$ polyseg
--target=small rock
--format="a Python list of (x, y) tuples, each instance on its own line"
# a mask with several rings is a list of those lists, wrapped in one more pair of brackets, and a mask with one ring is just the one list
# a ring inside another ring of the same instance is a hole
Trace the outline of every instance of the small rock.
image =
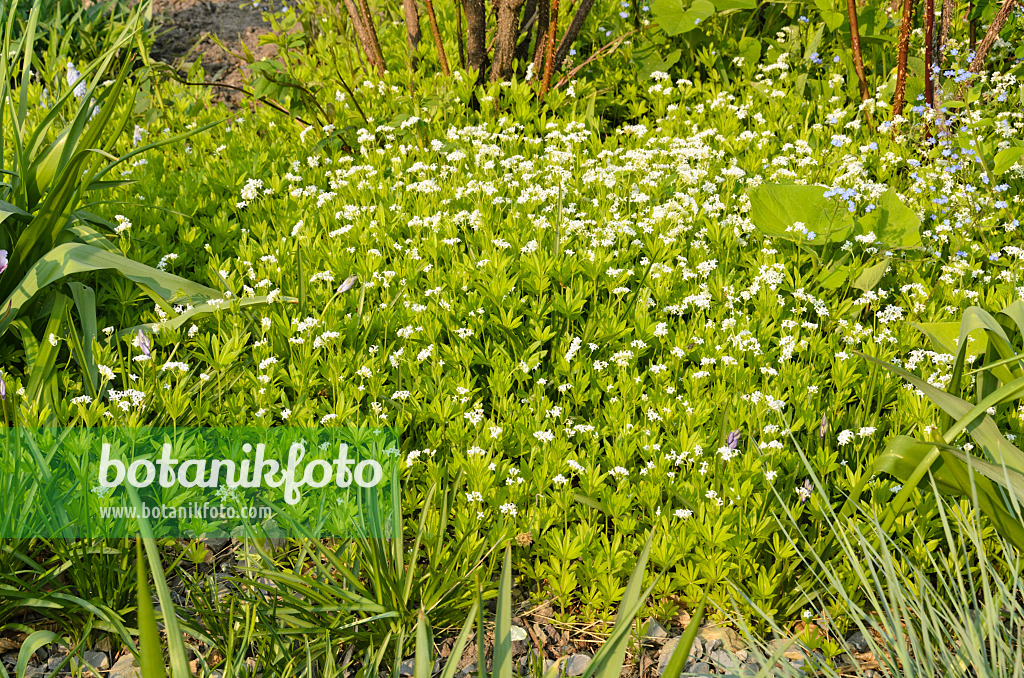
[(127, 654), (116, 661), (108, 674), (107, 678), (141, 678), (141, 671), (133, 655)]
[(718, 650), (712, 653), (711, 658), (715, 665), (722, 669), (729, 670), (739, 668), (741, 662), (739, 662), (735, 656), (728, 652), (723, 650)]
[(85, 651), (82, 658), (84, 662), (97, 669), (106, 671), (110, 666), (110, 664), (107, 656), (104, 652), (92, 651)]
[(581, 676), (587, 668), (592, 658), (589, 654), (582, 653), (571, 655), (565, 663), (565, 672), (567, 676)]
[(415, 665), (415, 659), (409, 659), (401, 662), (399, 671), (399, 675), (412, 676), (414, 675)]
[(700, 630), (699, 636), (703, 638), (706, 646), (710, 643), (721, 642), (715, 648), (706, 650), (710, 652), (723, 647), (730, 652), (735, 652), (743, 648), (744, 644), (738, 633), (734, 630), (728, 627), (707, 627)]
[(648, 621), (647, 631), (644, 637), (645, 641), (663, 642), (667, 639), (669, 634), (660, 624), (656, 619), (650, 618)]
[(673, 638), (666, 643), (659, 654), (659, 659), (655, 675), (660, 676), (664, 673), (679, 642), (679, 638)]
[(863, 634), (859, 630), (852, 633), (847, 637), (846, 642), (850, 649), (857, 653), (863, 653), (869, 651), (869, 645)]
[(884, 674), (882, 672), (875, 669), (867, 669), (864, 673), (864, 678), (883, 678)]
[(697, 662), (693, 667), (691, 673), (698, 675), (713, 675), (711, 667), (708, 663), (704, 662)]
[(554, 664), (554, 660), (544, 659), (543, 664), (543, 674), (547, 674), (547, 673)]
[[(53, 653), (49, 658), (46, 668), (48, 673), (52, 673), (56, 672), (59, 666), (65, 661), (67, 654), (61, 654)], [(68, 669), (66, 665), (64, 669)]]
[(528, 634), (525, 628), (518, 626), (512, 625), (510, 628), (510, 634), (512, 642), (524, 641), (528, 638)]
[(24, 678), (43, 678), (47, 675), (44, 666), (40, 665), (31, 665), (27, 666), (24, 674)]

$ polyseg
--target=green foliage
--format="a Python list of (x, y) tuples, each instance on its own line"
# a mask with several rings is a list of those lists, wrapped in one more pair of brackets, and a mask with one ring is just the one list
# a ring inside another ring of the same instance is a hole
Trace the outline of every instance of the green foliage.
[[(940, 492), (947, 495), (973, 497), (1001, 534), (1019, 548), (1024, 548), (1024, 519), (1016, 497), (1024, 496), (1024, 454), (1001, 433), (991, 415), (1024, 399), (1024, 350), (1024, 302), (1018, 300), (994, 317), (977, 306), (968, 309), (962, 322), (955, 347), (951, 346), (932, 330), (928, 331), (937, 350), (957, 353), (949, 388), (945, 393), (926, 381), (890, 364), (877, 362), (915, 385), (941, 409), (947, 421), (956, 420), (940, 435), (924, 441), (901, 435), (893, 438), (875, 464), (875, 470), (891, 473), (907, 485), (896, 502), (914, 488), (929, 489), (929, 475)], [(979, 330), (986, 334), (985, 365), (973, 371), (977, 389), (974, 403), (958, 397), (972, 333)], [(966, 431), (977, 443), (979, 454), (953, 444)]]

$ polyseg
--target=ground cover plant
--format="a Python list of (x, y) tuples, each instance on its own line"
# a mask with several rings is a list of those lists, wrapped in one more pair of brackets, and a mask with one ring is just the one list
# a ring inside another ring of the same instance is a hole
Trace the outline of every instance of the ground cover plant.
[[(1024, 134), (1020, 8), (1011, 3), (925, 10), (914, 27), (908, 8), (658, 1), (644, 6), (581, 2), (571, 16), (558, 15), (558, 2), (504, 2), (489, 20), (495, 45), (463, 45), (459, 21), (475, 22), (473, 5), (426, 4), (432, 39), (413, 44), (408, 13), (389, 6), (304, 4), (266, 8), (277, 57), (252, 63), (247, 103), (233, 111), (213, 104), (201, 62), (146, 66), (143, 32), (75, 56), (98, 95), (97, 119), (64, 62), (74, 41), (22, 42), (39, 9), (9, 14), (10, 115), (4, 117), (5, 167), (11, 167), (2, 286), (24, 296), (3, 321), (3, 387), (3, 414), (13, 426), (374, 426), (401, 432), (401, 495), (390, 543), (293, 541), (275, 552), (256, 544), (219, 556), (201, 542), (147, 542), (162, 613), (176, 608), (189, 646), (168, 655), (175, 676), (190, 652), (198, 670), (289, 675), (318, 671), (400, 672), (403, 660), (419, 654), (414, 675), (427, 673), (430, 638), (454, 641), (494, 595), (505, 611), (507, 578), (514, 572), (517, 628), (535, 607), (564, 629), (597, 622), (607, 638), (617, 614), (681, 628), (706, 599), (705, 619), (750, 630), (750, 666), (790, 671), (853, 654), (847, 641), (858, 630), (886, 673), (938, 672), (952, 656), (979, 675), (1014, 675), (1020, 644), (993, 640), (1004, 609), (1019, 608), (1021, 376), (1024, 252), (1020, 246)], [(73, 649), (104, 635), (135, 653), (147, 592), (115, 574), (137, 563), (135, 543), (26, 539), (4, 543), (0, 626), (27, 635), (45, 618)], [(103, 183), (90, 185), (73, 166), (52, 245), (103, 249), (126, 278), (84, 267), (55, 271), (35, 296), (25, 293), (24, 225), (59, 189), (31, 188), (24, 167), (67, 123), (76, 134), (104, 136)], [(502, 11), (541, 11), (561, 20), (517, 34), (527, 45), (509, 58)], [(958, 606), (984, 610), (977, 627), (956, 620)], [(544, 674), (544, 648), (523, 670)], [(104, 122), (124, 87), (117, 126)], [(767, 642), (798, 636), (799, 652)], [(490, 71), (467, 70), (472, 49)], [(104, 196), (76, 213), (91, 188)], [(652, 586), (639, 610), (638, 579)], [(629, 650), (642, 673), (643, 642)], [(44, 132), (26, 145), (25, 125)]]

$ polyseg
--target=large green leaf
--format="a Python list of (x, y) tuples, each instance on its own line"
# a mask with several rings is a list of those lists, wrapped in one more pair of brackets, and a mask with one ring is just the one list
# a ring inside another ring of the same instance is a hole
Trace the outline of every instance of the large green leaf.
[(913, 247), (920, 244), (920, 220), (915, 212), (904, 204), (895, 190), (890, 188), (877, 200), (875, 209), (864, 216), (860, 221), (861, 228), (866, 232), (873, 231), (880, 241), (889, 247)]
[(695, 0), (688, 6), (681, 0), (654, 0), (651, 4), (651, 12), (659, 26), (670, 36), (680, 35), (690, 31), (697, 27), (701, 21), (715, 14), (715, 5), (707, 0)]
[(55, 248), (35, 262), (15, 289), (3, 303), (3, 309), (11, 308), (7, 318), (0, 322), (0, 334), (4, 331), (9, 323), (28, 302), (43, 288), (71, 274), (103, 270), (115, 270), (135, 282), (146, 286), (168, 302), (197, 302), (223, 297), (222, 293), (216, 290), (101, 249), (80, 243), (66, 243)]
[[(845, 241), (852, 231), (853, 219), (846, 206), (836, 200), (825, 197), (827, 189), (818, 186), (763, 184), (747, 190), (751, 203), (750, 217), (757, 229), (767, 235), (813, 245), (823, 245), (829, 242)], [(802, 223), (807, 230), (815, 234), (814, 240), (810, 240), (800, 233), (792, 230), (795, 223)]]
[(1005, 149), (997, 154), (994, 159), (993, 172), (997, 176), (1002, 174), (1008, 170), (1018, 162), (1024, 155), (1024, 146), (1016, 146)]

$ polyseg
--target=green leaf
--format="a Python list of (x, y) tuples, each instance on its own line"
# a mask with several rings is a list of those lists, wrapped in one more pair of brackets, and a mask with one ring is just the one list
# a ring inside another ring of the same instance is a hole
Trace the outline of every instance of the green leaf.
[(27, 667), (29, 661), (34, 653), (41, 648), (60, 639), (58, 635), (51, 631), (40, 630), (35, 632), (28, 636), (22, 645), (18, 655), (16, 667), (16, 678), (20, 678), (26, 675)]
[(141, 541), (145, 549), (161, 609), (161, 615), (168, 639), (168, 652), (170, 660), (171, 678), (190, 678), (191, 674), (186, 657), (186, 651), (178, 623), (176, 608), (163, 572), (160, 555), (152, 529), (148, 521), (143, 515), (143, 507), (135, 488), (129, 483), (126, 487), (131, 502), (137, 512)]
[(717, 11), (721, 12), (729, 10), (750, 10), (758, 8), (756, 0), (712, 0), (713, 4)]
[(2, 307), (10, 310), (8, 316), (0, 322), (0, 335), (5, 331), (10, 322), (39, 291), (51, 284), (69, 275), (100, 270), (115, 270), (137, 283), (144, 285), (168, 302), (183, 301), (199, 302), (222, 297), (222, 293), (210, 288), (134, 261), (118, 254), (80, 243), (66, 243), (51, 250), (35, 262), (29, 269), (20, 283), (3, 303)]
[(999, 152), (995, 157), (993, 168), (993, 174), (1000, 175), (1004, 173), (1017, 163), (1024, 155), (1024, 147), (1011, 147)]
[[(824, 196), (825, 188), (818, 186), (763, 184), (747, 190), (751, 203), (750, 218), (759, 231), (771, 237), (781, 238), (814, 246), (845, 240), (852, 231), (853, 221), (852, 216), (846, 208), (835, 200)], [(814, 240), (809, 240), (799, 232), (789, 231), (798, 222), (815, 235)]]
[(690, 31), (697, 27), (699, 23), (715, 13), (715, 5), (707, 0), (695, 0), (689, 7), (685, 7), (682, 0), (654, 0), (651, 5), (651, 12), (659, 26), (670, 36), (680, 35)]
[(841, 12), (835, 10), (829, 0), (815, 0), (814, 3), (829, 30), (834, 31), (842, 25), (846, 20), (845, 15)]
[(879, 283), (888, 269), (890, 260), (886, 259), (881, 262), (864, 270), (852, 284), (856, 288), (866, 292), (875, 288)]
[(498, 597), (495, 618), (495, 623), (492, 674), (493, 678), (513, 678), (513, 661), (511, 641), (511, 546), (506, 548), (500, 580)]
[(860, 226), (865, 232), (874, 232), (880, 241), (891, 247), (913, 247), (920, 244), (920, 220), (915, 212), (904, 204), (895, 190), (890, 188), (876, 201), (876, 208), (864, 216), (860, 221)]
[(136, 543), (136, 554), (137, 570), (136, 574), (138, 603), (137, 610), (137, 623), (139, 635), (139, 662), (143, 678), (165, 678), (166, 674), (162, 655), (159, 630), (156, 620), (149, 584), (149, 577), (146, 565), (146, 558), (143, 551), (142, 540), (137, 538)]

